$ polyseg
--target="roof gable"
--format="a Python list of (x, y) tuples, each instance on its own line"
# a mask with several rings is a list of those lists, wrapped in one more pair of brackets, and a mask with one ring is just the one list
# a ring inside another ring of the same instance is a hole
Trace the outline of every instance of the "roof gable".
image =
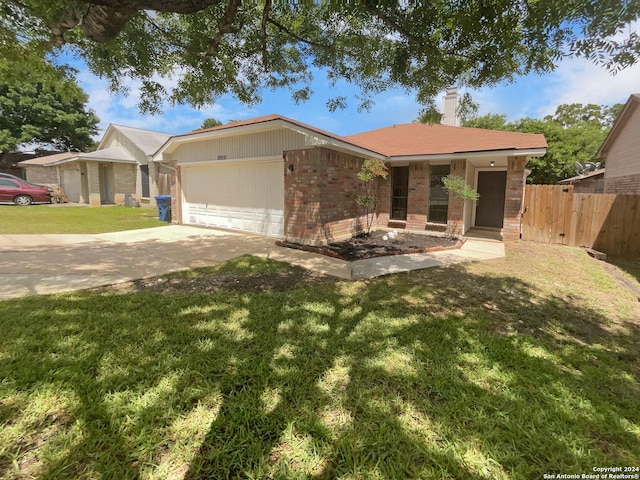
[(113, 124), (110, 124), (101, 141), (98, 150), (104, 149), (106, 141), (117, 132), (125, 137), (146, 156), (152, 155), (173, 135), (165, 133)]
[(298, 121), (278, 114), (272, 114), (241, 121), (233, 122), (205, 129), (196, 130), (177, 137), (182, 137), (211, 132), (219, 132), (232, 129), (263, 124), (266, 125), (270, 122), (282, 122), (302, 128), (318, 135), (350, 143), (345, 139), (347, 138), (338, 135)]
[(179, 143), (201, 141), (230, 136), (247, 134), (251, 132), (273, 130), (280, 128), (288, 128), (304, 135), (316, 138), (312, 143), (330, 146), (339, 150), (349, 151), (365, 157), (369, 156), (384, 158), (384, 156), (375, 151), (359, 145), (331, 132), (325, 131), (307, 124), (276, 114), (271, 114), (246, 120), (234, 122), (205, 129), (198, 130), (171, 137), (156, 153), (156, 160), (164, 152), (172, 152)]
[(410, 123), (381, 128), (344, 137), (280, 115), (272, 114), (194, 131), (171, 137), (157, 153), (158, 157), (163, 152), (171, 152), (178, 143), (209, 139), (214, 136), (241, 135), (256, 129), (289, 128), (313, 135), (321, 139), (323, 144), (331, 145), (335, 148), (356, 152), (360, 155), (369, 155), (380, 158), (461, 154), (519, 150), (526, 151), (535, 150), (534, 154), (544, 154), (547, 144), (543, 134), (523, 133), (450, 126), (436, 124)]
[(605, 158), (616, 139), (624, 128), (631, 117), (640, 104), (640, 94), (632, 94), (625, 104), (622, 111), (614, 123), (611, 129), (598, 150), (596, 154), (596, 158)]

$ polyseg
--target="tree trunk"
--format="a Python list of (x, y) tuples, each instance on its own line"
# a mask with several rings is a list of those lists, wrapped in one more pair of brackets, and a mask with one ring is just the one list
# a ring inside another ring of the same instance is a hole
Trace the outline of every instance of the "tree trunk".
[(99, 43), (105, 43), (115, 38), (125, 27), (128, 22), (139, 12), (145, 10), (151, 10), (159, 12), (185, 14), (198, 12), (212, 5), (221, 3), (226, 0), (90, 0), (77, 3), (62, 16), (53, 30), (54, 37), (60, 44), (64, 43), (64, 32), (80, 24), (85, 35), (92, 40)]

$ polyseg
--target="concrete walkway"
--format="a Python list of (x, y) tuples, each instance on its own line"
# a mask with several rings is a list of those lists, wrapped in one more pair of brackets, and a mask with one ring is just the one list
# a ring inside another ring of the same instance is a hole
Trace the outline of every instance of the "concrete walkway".
[(455, 263), (504, 258), (504, 246), (501, 242), (488, 239), (468, 239), (461, 249), (421, 254), (403, 255), (348, 262), (312, 253), (276, 246), (274, 239), (219, 230), (174, 225), (156, 228), (104, 234), (82, 235), (0, 235), (0, 300), (36, 294), (47, 294), (103, 286), (198, 267), (213, 265), (241, 255), (250, 254), (290, 263), (321, 273), (345, 279), (363, 279), (382, 275)]

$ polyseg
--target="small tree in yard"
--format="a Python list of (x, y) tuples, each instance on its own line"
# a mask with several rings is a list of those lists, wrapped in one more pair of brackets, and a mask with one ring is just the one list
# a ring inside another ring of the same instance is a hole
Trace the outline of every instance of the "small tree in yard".
[[(448, 175), (441, 180), (445, 189), (464, 201), (469, 200), (478, 200), (480, 196), (474, 189), (470, 187), (462, 177), (452, 175)], [(450, 229), (448, 228), (450, 234), (453, 234), (455, 230), (455, 225)]]
[(377, 206), (377, 201), (374, 189), (374, 183), (377, 178), (386, 178), (388, 174), (388, 169), (382, 160), (369, 158), (365, 160), (360, 170), (357, 175), (360, 180), (364, 183), (365, 193), (356, 197), (356, 203), (364, 209), (366, 220), (366, 235), (370, 234)]
[(443, 185), (446, 190), (452, 192), (459, 198), (463, 200), (475, 200), (479, 199), (479, 195), (474, 189), (469, 186), (463, 178), (458, 176), (453, 175), (449, 175), (443, 178)]

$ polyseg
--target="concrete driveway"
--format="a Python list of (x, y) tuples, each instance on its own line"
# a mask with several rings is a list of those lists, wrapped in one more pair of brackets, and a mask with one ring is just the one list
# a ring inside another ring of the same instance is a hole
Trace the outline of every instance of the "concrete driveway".
[[(212, 265), (245, 254), (254, 254), (283, 260), (285, 248), (275, 246), (275, 240), (263, 237), (195, 227), (169, 225), (165, 227), (92, 235), (0, 235), (0, 300), (35, 294), (43, 294), (75, 290), (118, 283), (198, 267)], [(340, 276), (339, 272), (331, 272), (332, 265), (319, 258), (316, 266), (319, 271)], [(313, 258), (306, 258), (310, 268), (314, 268)]]
[(500, 242), (478, 239), (468, 239), (462, 249), (422, 254), (403, 255), (348, 262), (313, 253), (276, 246), (275, 239), (220, 230), (174, 225), (149, 229), (90, 235), (0, 235), (0, 300), (36, 294), (45, 294), (89, 288), (134, 280), (192, 268), (212, 265), (246, 254), (256, 255), (290, 263), (321, 273), (345, 279), (364, 279), (386, 274), (470, 261), (486, 260), (504, 257), (504, 245)]

